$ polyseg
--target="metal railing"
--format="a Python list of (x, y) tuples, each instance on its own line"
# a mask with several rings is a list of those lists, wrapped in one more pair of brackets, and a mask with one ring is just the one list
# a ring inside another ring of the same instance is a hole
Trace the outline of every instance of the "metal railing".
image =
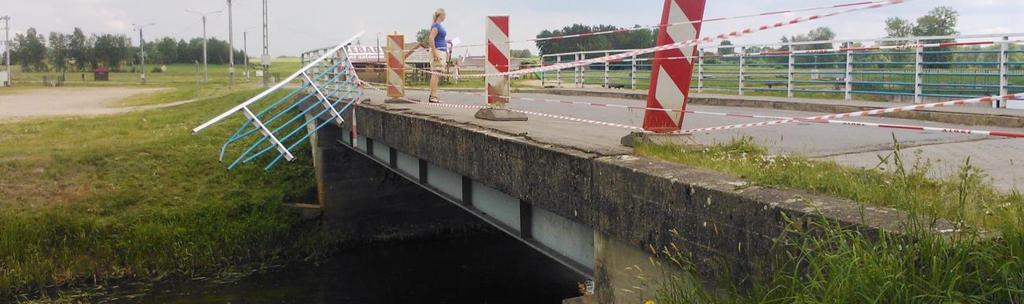
[[(350, 109), (364, 96), (358, 87), (358, 78), (344, 48), (360, 36), (362, 32), (331, 49), (320, 50), (319, 56), (305, 64), (304, 67), (275, 85), (192, 130), (194, 135), (241, 112), (247, 120), (223, 144), (220, 153), (221, 162), (233, 144), (239, 144), (245, 147), (228, 167), (229, 171), (239, 165), (252, 162), (276, 150), (278, 155), (271, 158), (264, 169), (269, 170), (282, 160), (291, 161), (295, 159), (292, 151), (309, 140), (313, 133), (333, 122), (344, 123), (343, 114)], [(285, 93), (285, 88), (292, 88)], [(301, 83), (294, 83), (297, 79)]]
[[(997, 35), (964, 35), (797, 42), (782, 44), (756, 44), (725, 46), (699, 46), (690, 89), (700, 93), (711, 91), (743, 95), (752, 94), (794, 97), (839, 98), (849, 100), (857, 98), (921, 102), (926, 98), (936, 99), (961, 98), (991, 95), (1005, 95), (1024, 91), (1024, 52), (1020, 45), (1024, 34), (1001, 34)], [(593, 85), (608, 88), (646, 89), (650, 81), (652, 57), (648, 55), (626, 59), (619, 62), (602, 63), (541, 74), (543, 86), (563, 87), (568, 86), (580, 88)], [(626, 52), (631, 50), (607, 50), (542, 55), (542, 62), (546, 65), (606, 56)], [(685, 58), (670, 58), (664, 60), (685, 60)]]

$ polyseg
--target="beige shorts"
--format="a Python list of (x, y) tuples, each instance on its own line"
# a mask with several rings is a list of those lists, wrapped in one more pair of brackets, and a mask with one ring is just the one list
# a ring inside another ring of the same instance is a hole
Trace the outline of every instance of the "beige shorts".
[(445, 53), (439, 50), (433, 49), (434, 55), (431, 61), (431, 66), (430, 64), (431, 71), (439, 72), (443, 72), (445, 68)]

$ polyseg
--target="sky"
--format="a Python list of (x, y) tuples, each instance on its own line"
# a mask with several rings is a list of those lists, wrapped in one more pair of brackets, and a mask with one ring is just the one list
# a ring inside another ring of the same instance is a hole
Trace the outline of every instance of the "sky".
[[(558, 28), (575, 23), (608, 24), (619, 26), (652, 25), (659, 22), (664, 0), (634, 0), (622, 1), (600, 0), (575, 1), (525, 0), (426, 1), (392, 0), (269, 0), (269, 37), (271, 54), (295, 56), (306, 50), (336, 45), (360, 31), (366, 32), (357, 42), (367, 45), (375, 45), (379, 36), (396, 31), (412, 37), (420, 29), (429, 27), (433, 10), (444, 7), (448, 13), (447, 29), (450, 39), (457, 37), (467, 45), (484, 42), (484, 18), (488, 15), (509, 15), (512, 40), (520, 40), (533, 37), (542, 30)], [(87, 33), (122, 33), (132, 36), (137, 44), (138, 34), (131, 24), (156, 24), (145, 29), (146, 40), (168, 36), (178, 38), (198, 37), (202, 35), (202, 23), (200, 17), (185, 10), (208, 12), (220, 10), (225, 12), (209, 16), (207, 26), (208, 36), (226, 40), (228, 36), (227, 0), (0, 0), (0, 16), (10, 15), (12, 32), (22, 33), (31, 26), (44, 35), (52, 31), (69, 32), (79, 26)], [(733, 40), (738, 44), (777, 42), (781, 37), (804, 33), (817, 26), (830, 26), (841, 40), (884, 37), (884, 19), (897, 16), (913, 20), (937, 6), (950, 6), (960, 12), (959, 31), (964, 34), (1024, 33), (1024, 25), (1010, 21), (1024, 18), (1024, 0), (913, 0), (903, 4), (826, 19)], [(707, 0), (705, 18), (729, 16), (852, 2), (848, 0), (809, 1), (801, 0)], [(236, 48), (242, 49), (243, 31), (249, 31), (249, 53), (260, 53), (262, 0), (233, 0)], [(701, 36), (713, 35), (812, 13), (706, 23)], [(534, 45), (523, 43), (511, 47), (536, 49)], [(481, 48), (472, 53), (483, 53)]]

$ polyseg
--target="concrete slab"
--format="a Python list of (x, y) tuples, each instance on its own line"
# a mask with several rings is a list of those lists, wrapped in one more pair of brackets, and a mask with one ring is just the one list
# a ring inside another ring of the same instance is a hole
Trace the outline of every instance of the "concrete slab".
[[(863, 167), (873, 167), (879, 164), (875, 154), (891, 151), (894, 137), (905, 147), (927, 147), (923, 155), (935, 162), (950, 164), (962, 164), (968, 157), (972, 157), (972, 164), (987, 173), (1000, 190), (1024, 189), (1024, 180), (1016, 175), (1020, 170), (1006, 164), (1024, 162), (1018, 153), (992, 153), (991, 151), (1024, 151), (1024, 139), (1010, 139), (970, 135), (808, 123), (792, 123), (786, 125), (697, 134), (693, 134), (693, 141), (703, 146), (730, 142), (738, 138), (747, 137), (768, 148), (771, 153), (833, 159), (837, 156), (863, 154), (868, 156), (842, 158), (842, 164)], [(621, 139), (632, 131), (626, 129), (531, 115), (529, 122), (491, 122), (473, 118), (476, 109), (445, 108), (420, 104), (400, 106), (416, 113), (463, 124), (481, 127), (511, 135), (520, 135), (543, 144), (603, 155), (617, 155), (632, 154), (632, 149), (621, 145)], [(521, 101), (517, 99), (510, 104), (511, 108), (635, 126), (642, 125), (643, 111), (630, 111), (619, 108), (585, 106), (561, 103), (534, 101)], [(698, 111), (795, 117), (808, 117), (826, 113), (757, 108), (691, 105), (689, 109)], [(684, 121), (685, 128), (697, 128), (765, 121), (761, 119), (688, 114)], [(543, 94), (515, 94), (537, 100), (550, 99), (618, 105), (643, 106), (643, 101), (631, 99), (597, 97), (559, 96)], [(849, 120), (882, 123), (963, 128), (982, 128), (963, 125), (915, 120), (877, 117), (864, 117)], [(451, 92), (442, 92), (442, 100), (450, 104), (467, 105), (482, 105), (477, 96)], [(1024, 132), (1024, 128), (984, 127), (989, 130)], [(933, 175), (939, 179), (952, 176), (949, 170), (937, 170)], [(425, 96), (427, 92), (409, 91), (411, 95), (421, 94)], [(996, 109), (974, 109), (979, 112), (996, 111)]]

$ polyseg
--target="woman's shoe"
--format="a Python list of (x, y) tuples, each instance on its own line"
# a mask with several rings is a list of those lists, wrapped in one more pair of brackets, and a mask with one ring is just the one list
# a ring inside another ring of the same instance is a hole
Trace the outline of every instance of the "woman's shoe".
[(430, 96), (428, 100), (431, 103), (439, 103), (440, 101), (438, 97), (436, 96)]

